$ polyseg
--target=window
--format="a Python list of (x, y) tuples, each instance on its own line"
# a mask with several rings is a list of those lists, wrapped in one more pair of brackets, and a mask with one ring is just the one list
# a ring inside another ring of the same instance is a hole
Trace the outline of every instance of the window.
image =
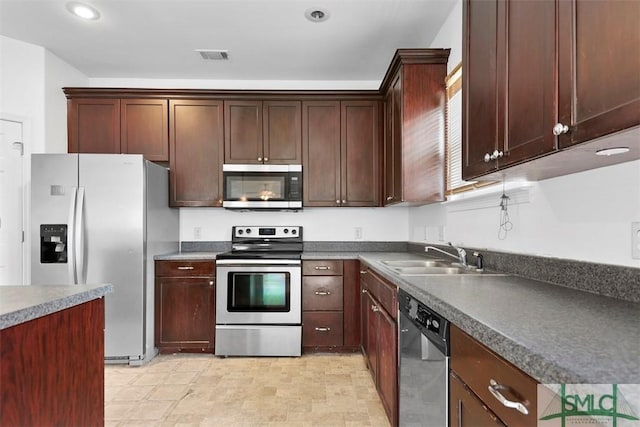
[(446, 115), (446, 174), (446, 194), (450, 195), (493, 184), (493, 182), (464, 181), (462, 178), (462, 65), (460, 62), (445, 79), (446, 87), (447, 104)]

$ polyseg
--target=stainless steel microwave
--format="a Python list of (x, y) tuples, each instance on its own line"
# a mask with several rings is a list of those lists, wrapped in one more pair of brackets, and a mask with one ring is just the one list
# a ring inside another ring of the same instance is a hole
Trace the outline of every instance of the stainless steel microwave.
[(224, 164), (223, 169), (223, 207), (231, 209), (302, 209), (302, 166), (298, 165)]

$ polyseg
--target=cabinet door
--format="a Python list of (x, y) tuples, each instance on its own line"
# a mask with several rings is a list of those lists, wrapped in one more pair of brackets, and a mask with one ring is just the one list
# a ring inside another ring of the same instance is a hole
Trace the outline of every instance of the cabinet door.
[(344, 320), (344, 346), (349, 347), (355, 350), (361, 345), (361, 336), (360, 293), (359, 278), (360, 264), (358, 260), (343, 260), (343, 298)]
[(378, 344), (378, 364), (377, 379), (378, 389), (383, 405), (392, 425), (397, 425), (398, 409), (397, 349), (398, 343), (396, 322), (378, 303)]
[(558, 1), (559, 25), (559, 122), (569, 126), (569, 132), (560, 136), (559, 144), (563, 148), (640, 124), (640, 39), (637, 34), (640, 14), (640, 1), (610, 1), (568, 0)]
[(458, 378), (455, 374), (451, 373), (449, 387), (450, 393), (449, 397), (450, 401), (450, 427), (489, 427), (504, 426), (504, 424), (488, 409), (482, 403)]
[(498, 108), (498, 78), (497, 74), (498, 60), (497, 40), (499, 28), (498, 21), (498, 7), (503, 2), (496, 0), (465, 0), (463, 4), (463, 38), (464, 42), (463, 57), (464, 68), (463, 73), (463, 179), (469, 179), (495, 169), (497, 165), (495, 161), (485, 162), (484, 157), (498, 148), (498, 130), (497, 126)]
[(302, 164), (302, 124), (301, 101), (263, 101), (263, 123), (264, 127), (263, 132), (264, 139), (263, 146), (264, 163), (273, 164)]
[(106, 99), (76, 98), (68, 100), (68, 153), (97, 153), (120, 154), (120, 99)]
[(170, 120), (171, 124), (170, 141), (171, 154), (170, 159), (170, 206), (221, 206), (222, 202), (223, 123), (223, 102), (214, 100), (170, 100)]
[(248, 101), (233, 100), (224, 102), (225, 137), (225, 163), (232, 164), (248, 164), (263, 163), (263, 128), (262, 101)]
[(215, 328), (214, 309), (215, 286), (213, 277), (206, 278), (200, 277), (183, 277), (179, 278), (156, 278), (156, 344), (159, 348), (178, 349), (199, 349), (203, 351), (211, 351), (213, 348)]
[[(551, 130), (557, 120), (555, 47), (556, 5), (554, 1), (519, 1), (500, 2), (498, 13), (499, 22), (506, 22), (505, 33), (500, 32), (498, 36), (498, 82), (501, 87), (498, 115), (498, 140), (504, 142), (499, 151), (503, 151), (503, 157), (498, 158), (498, 168), (528, 160), (553, 151), (556, 147), (556, 138)], [(472, 33), (469, 38), (474, 38), (477, 33)]]
[(385, 100), (385, 106), (384, 163), (384, 180), (383, 205), (388, 205), (400, 202), (402, 201), (402, 98), (402, 86), (401, 73), (400, 71), (393, 81), (387, 93)]
[(164, 99), (121, 99), (121, 153), (126, 154), (143, 154), (146, 159), (153, 161), (169, 161), (168, 124), (168, 101)]
[(303, 110), (303, 193), (305, 206), (339, 206), (340, 196), (340, 105), (339, 101), (307, 101), (302, 104)]
[(373, 299), (369, 293), (363, 295), (363, 300), (362, 308), (363, 318), (362, 320), (364, 325), (363, 330), (366, 334), (363, 338), (363, 344), (368, 365), (375, 383), (377, 384), (378, 358), (378, 316), (376, 311), (377, 302)]
[(379, 172), (380, 168), (379, 123), (379, 101), (342, 101), (341, 107), (341, 206), (379, 206), (380, 190)]

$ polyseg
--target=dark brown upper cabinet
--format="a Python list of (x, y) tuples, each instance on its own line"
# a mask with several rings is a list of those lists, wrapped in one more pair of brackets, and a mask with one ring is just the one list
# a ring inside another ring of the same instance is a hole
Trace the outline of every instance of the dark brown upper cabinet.
[(388, 205), (403, 202), (409, 205), (417, 205), (444, 200), (445, 186), (445, 80), (450, 49), (399, 49), (393, 59), (381, 87), (385, 96), (383, 179), (383, 204)]
[(379, 100), (323, 101), (303, 101), (303, 157), (304, 187), (304, 206), (379, 206), (380, 133)]
[(209, 206), (218, 207), (222, 205), (222, 170), (224, 143), (223, 100), (184, 100), (173, 100), (169, 101), (170, 119), (170, 205), (175, 207), (188, 206)]
[(123, 99), (107, 98), (81, 98), (68, 99), (68, 153), (79, 153), (143, 154), (148, 160), (162, 162), (169, 161), (168, 132), (168, 104), (167, 99), (157, 99), (127, 98)]
[(246, 164), (298, 164), (302, 163), (301, 146), (301, 132), (302, 118), (300, 101), (283, 101), (275, 100), (271, 101), (249, 100), (224, 100), (225, 116), (225, 163)]
[(563, 153), (562, 149), (640, 125), (640, 84), (637, 77), (640, 73), (640, 57), (629, 53), (640, 51), (640, 39), (628, 36), (636, 30), (640, 7), (639, 2), (595, 2), (587, 0), (525, 1), (501, 0), (465, 0), (463, 4), (463, 178), (501, 179), (504, 174), (532, 179), (542, 179), (575, 172), (640, 157), (640, 147), (625, 158), (602, 160), (593, 155), (596, 149), (606, 146), (606, 141), (588, 151), (584, 150)]

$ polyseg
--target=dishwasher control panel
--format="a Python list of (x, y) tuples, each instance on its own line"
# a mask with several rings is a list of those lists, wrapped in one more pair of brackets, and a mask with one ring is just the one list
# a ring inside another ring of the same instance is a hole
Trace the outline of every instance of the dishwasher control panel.
[(399, 292), (399, 311), (405, 314), (420, 329), (422, 333), (429, 336), (433, 339), (437, 339), (447, 342), (449, 339), (449, 322), (441, 316), (405, 292), (401, 290)]

